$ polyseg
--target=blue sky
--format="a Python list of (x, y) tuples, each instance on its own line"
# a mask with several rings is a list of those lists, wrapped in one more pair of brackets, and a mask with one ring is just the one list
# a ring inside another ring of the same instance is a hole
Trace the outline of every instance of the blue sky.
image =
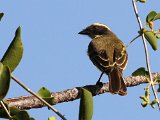
[[(139, 28), (132, 7), (131, 0), (108, 1), (104, 0), (99, 1), (87, 0), (78, 1), (70, 0), (66, 1), (58, 0), (49, 0), (45, 1), (31, 0), (24, 1), (19, 0), (15, 1), (1, 1), (0, 7), (0, 11), (6, 13), (0, 24), (0, 32), (1, 36), (0, 47), (0, 56), (1, 58), (11, 41), (18, 26), (21, 26), (22, 30), (22, 36), (24, 47), (24, 54), (21, 62), (13, 74), (14, 75), (34, 91), (38, 91), (43, 85), (54, 92), (61, 91), (78, 86), (82, 86), (95, 83), (98, 78), (100, 73), (90, 61), (86, 55), (87, 47), (90, 41), (89, 37), (82, 36), (77, 33), (87, 26), (95, 22), (103, 23), (109, 26), (125, 44), (129, 43), (131, 39), (135, 37)], [(117, 95), (105, 94), (94, 97), (94, 111), (93, 120), (129, 120), (138, 120), (143, 119), (147, 120), (154, 119), (158, 119), (159, 110), (149, 107), (145, 108), (141, 108), (139, 96), (144, 94), (144, 87), (147, 85), (141, 85), (137, 87), (128, 88), (128, 96), (122, 97)], [(137, 39), (127, 50), (129, 55), (129, 60), (128, 65), (124, 73), (124, 77), (129, 76), (136, 69), (142, 66), (146, 66), (145, 61), (143, 46), (141, 39)], [(63, 115), (64, 113), (69, 120), (74, 120), (78, 119), (79, 100), (76, 101), (59, 104), (55, 106)], [(150, 10), (160, 11), (159, 4), (160, 6), (160, 1), (156, 0), (148, 0), (146, 4), (137, 4), (142, 21), (145, 22), (145, 17)], [(29, 112), (31, 116), (38, 120), (47, 120), (48, 117), (53, 115), (56, 116), (57, 120), (61, 120), (52, 111), (48, 111), (46, 107), (42, 109), (38, 109), (30, 110)], [(155, 72), (160, 71), (159, 59), (160, 58), (158, 49), (155, 53), (148, 44), (151, 64), (151, 70)], [(12, 81), (11, 83), (11, 87), (8, 93), (7, 98), (15, 97), (23, 95), (27, 95), (29, 94)], [(107, 82), (109, 78), (103, 76), (102, 82)], [(160, 22), (158, 20), (157, 24), (159, 29)]]

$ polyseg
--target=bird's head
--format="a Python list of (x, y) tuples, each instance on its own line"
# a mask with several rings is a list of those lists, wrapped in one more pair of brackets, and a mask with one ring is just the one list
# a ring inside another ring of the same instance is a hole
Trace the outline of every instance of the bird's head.
[(78, 33), (78, 34), (87, 35), (92, 38), (94, 38), (102, 35), (106, 35), (111, 32), (110, 28), (107, 26), (103, 24), (97, 23), (95, 23), (91, 25), (85, 28), (85, 29)]

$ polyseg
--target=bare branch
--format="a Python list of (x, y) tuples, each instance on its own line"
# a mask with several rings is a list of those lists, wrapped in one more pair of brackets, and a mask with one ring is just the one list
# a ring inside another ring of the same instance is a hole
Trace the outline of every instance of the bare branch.
[[(39, 100), (34, 96), (22, 96), (15, 98), (11, 98), (4, 100), (8, 102), (8, 106), (11, 107), (16, 107), (24, 110), (25, 109), (39, 108), (44, 107), (46, 106)], [(65, 102), (74, 101), (74, 100), (79, 99), (81, 92), (81, 87), (76, 87), (74, 88), (65, 90), (61, 92), (53, 92), (52, 94), (54, 97), (53, 102), (54, 100), (54, 104), (56, 104)], [(144, 76), (138, 76), (136, 77), (130, 76), (126, 78), (125, 79), (125, 83), (127, 87), (131, 87), (146, 83), (148, 82)], [(102, 87), (97, 85), (90, 85), (82, 86), (87, 89), (91, 92), (92, 92), (93, 96), (94, 96), (108, 92), (108, 83), (104, 83)], [(156, 76), (160, 76), (160, 73), (152, 73), (153, 80)]]

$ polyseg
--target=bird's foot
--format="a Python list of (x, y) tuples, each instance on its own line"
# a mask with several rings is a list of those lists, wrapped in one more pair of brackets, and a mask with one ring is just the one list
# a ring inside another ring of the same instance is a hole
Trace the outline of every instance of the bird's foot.
[(99, 81), (97, 81), (96, 84), (97, 85), (102, 87), (103, 85), (103, 83)]

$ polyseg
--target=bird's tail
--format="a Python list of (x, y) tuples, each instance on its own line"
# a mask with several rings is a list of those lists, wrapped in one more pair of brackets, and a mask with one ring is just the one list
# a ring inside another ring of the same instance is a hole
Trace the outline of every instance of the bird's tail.
[(109, 92), (113, 94), (118, 94), (123, 96), (127, 94), (127, 89), (123, 79), (122, 74), (118, 69), (115, 68), (108, 74), (109, 78)]

